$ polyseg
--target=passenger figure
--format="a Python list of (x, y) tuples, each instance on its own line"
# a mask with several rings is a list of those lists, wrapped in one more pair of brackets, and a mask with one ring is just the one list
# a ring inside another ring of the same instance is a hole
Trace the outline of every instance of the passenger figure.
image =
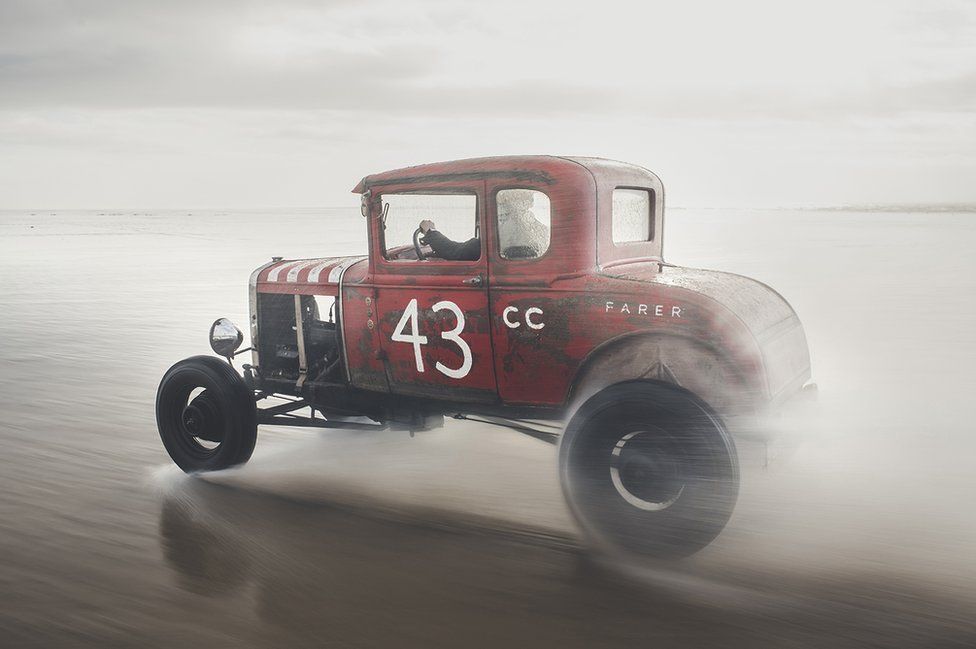
[(540, 256), (549, 246), (550, 233), (548, 227), (535, 218), (532, 210), (534, 202), (533, 190), (511, 190), (498, 193), (498, 204), (497, 202), (499, 242), (501, 253), (508, 258), (516, 258), (509, 251), (518, 250), (518, 258), (534, 258)]

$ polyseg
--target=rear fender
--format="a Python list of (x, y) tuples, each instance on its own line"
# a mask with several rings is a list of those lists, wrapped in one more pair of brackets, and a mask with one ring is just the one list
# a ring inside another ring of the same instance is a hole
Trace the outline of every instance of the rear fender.
[(584, 361), (573, 383), (569, 401), (573, 412), (586, 398), (611, 385), (632, 380), (649, 380), (678, 386), (693, 394), (722, 416), (753, 412), (761, 405), (764, 392), (761, 377), (751, 376), (727, 355), (697, 339), (669, 334), (652, 334), (640, 332), (616, 338), (594, 349)]

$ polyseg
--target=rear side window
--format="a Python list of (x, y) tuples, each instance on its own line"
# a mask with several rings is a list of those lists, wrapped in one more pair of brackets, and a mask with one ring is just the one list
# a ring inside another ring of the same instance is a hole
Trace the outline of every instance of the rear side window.
[(496, 198), (500, 254), (504, 259), (533, 259), (543, 256), (549, 248), (551, 235), (551, 204), (547, 195), (539, 191), (528, 189), (505, 189), (497, 192)]
[(646, 242), (653, 239), (652, 191), (644, 189), (617, 188), (613, 190), (612, 199), (612, 237), (614, 243)]

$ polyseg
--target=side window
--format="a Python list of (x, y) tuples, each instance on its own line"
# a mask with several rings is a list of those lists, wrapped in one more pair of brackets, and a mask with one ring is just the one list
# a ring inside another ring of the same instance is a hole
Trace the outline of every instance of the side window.
[(652, 194), (650, 190), (641, 189), (618, 188), (613, 190), (612, 199), (612, 237), (614, 243), (646, 242), (653, 239)]
[(527, 189), (507, 189), (498, 191), (496, 198), (500, 254), (505, 259), (533, 259), (543, 256), (549, 248), (551, 232), (551, 205), (547, 195), (539, 191)]
[(463, 243), (477, 237), (477, 196), (470, 194), (401, 193), (380, 195), (380, 201), (385, 214), (383, 225), (385, 257), (390, 260), (416, 259), (413, 241), (413, 235), (422, 220), (433, 221), (437, 231), (453, 241)]

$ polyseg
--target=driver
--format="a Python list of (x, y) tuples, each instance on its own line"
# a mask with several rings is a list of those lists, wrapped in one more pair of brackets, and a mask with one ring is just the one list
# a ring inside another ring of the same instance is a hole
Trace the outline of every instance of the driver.
[(420, 230), (424, 233), (424, 242), (432, 248), (436, 257), (452, 261), (474, 261), (480, 259), (481, 249), (480, 239), (475, 237), (463, 242), (456, 242), (450, 239), (445, 235), (436, 230), (434, 222), (430, 220), (422, 220), (419, 225)]

